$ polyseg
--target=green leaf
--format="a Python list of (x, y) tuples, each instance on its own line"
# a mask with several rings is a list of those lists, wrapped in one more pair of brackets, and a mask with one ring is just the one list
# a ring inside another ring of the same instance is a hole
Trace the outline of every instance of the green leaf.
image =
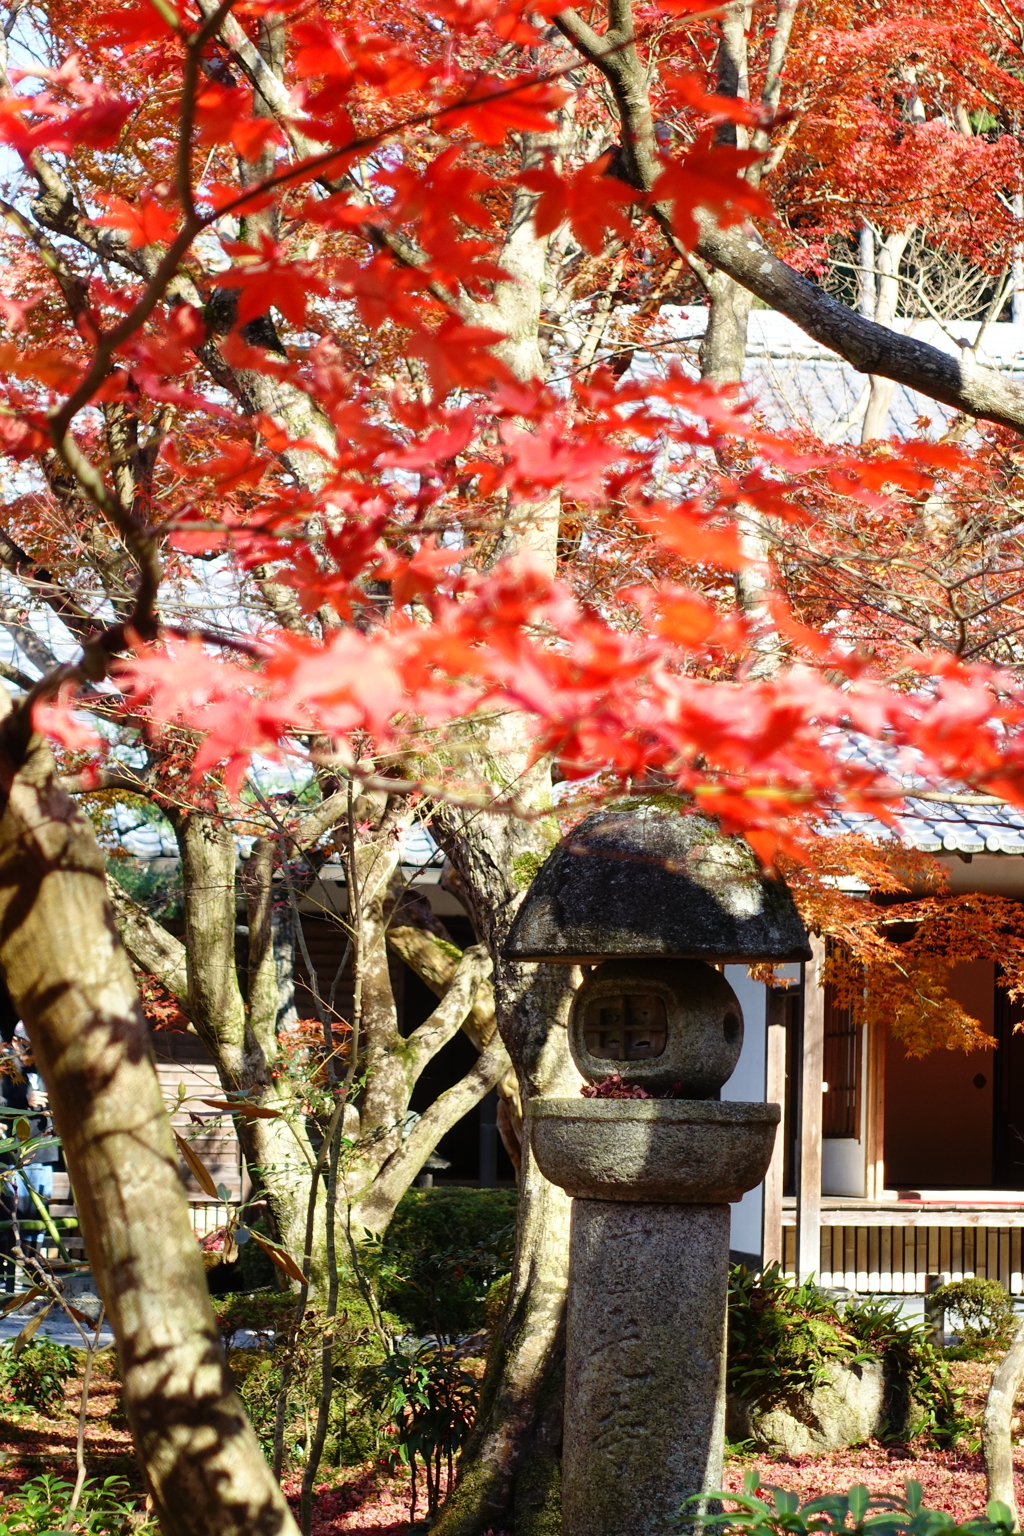
[(72, 1262), (71, 1257), (62, 1240), (44, 1202), (32, 1185), (25, 1181), (25, 1186), (49, 1235), (57, 1247), (62, 1259), (66, 1262)]
[(866, 1486), (858, 1483), (849, 1488), (848, 1503), (850, 1515), (855, 1523), (860, 1524), (864, 1519), (870, 1504), (870, 1495)]

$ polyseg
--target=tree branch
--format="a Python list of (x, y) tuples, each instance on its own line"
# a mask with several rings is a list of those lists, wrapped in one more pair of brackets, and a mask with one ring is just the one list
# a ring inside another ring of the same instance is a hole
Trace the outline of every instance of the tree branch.
[(406, 1046), (414, 1079), (418, 1077), (437, 1053), (462, 1027), (471, 1012), (480, 984), (492, 974), (493, 962), (484, 946), (472, 946), (465, 951), (457, 963), (450, 984), (438, 1005), (423, 1024), (416, 1028), (407, 1038)]
[(372, 1230), (375, 1215), (386, 1221), (403, 1193), (444, 1135), (495, 1086), (509, 1066), (509, 1057), (501, 1039), (497, 1035), (466, 1076), (440, 1096), (423, 1114), (383, 1168), (359, 1204), (360, 1214)]
[(27, 692), (35, 685), (36, 680), (17, 668), (3, 661), (0, 661), (0, 677)]
[[(444, 997), (454, 977), (461, 955), (457, 947), (437, 934), (405, 921), (387, 928), (387, 946), (440, 998)], [(522, 1124), (523, 1110), (517, 1073), (511, 1062), (496, 1084), (498, 1095), (498, 1130), (518, 1177), (521, 1161)], [(480, 980), (472, 1008), (460, 1027), (481, 1054), (493, 1040), (497, 1026), (493, 982), (487, 977)], [(400, 914), (404, 919), (407, 912), (403, 909)]]
[(304, 849), (310, 847), (342, 821), (347, 814), (349, 801), (347, 788), (330, 795), (317, 806), (288, 828), (288, 836), (297, 848)]
[(138, 967), (154, 977), (175, 999), (184, 1012), (189, 1016), (189, 997), (186, 952), (184, 944), (172, 935), (137, 903), (113, 877), (108, 877), (106, 884), (119, 936), (129, 956)]
[[(462, 955), (456, 946), (420, 927), (401, 922), (387, 926), (387, 946), (442, 1000), (452, 984)], [(490, 1042), (496, 1027), (493, 984), (488, 977), (481, 977), (473, 1004), (461, 1026), (478, 1051), (483, 1051)]]
[[(918, 339), (904, 336), (861, 315), (824, 292), (774, 255), (751, 223), (722, 229), (708, 212), (698, 209), (696, 255), (794, 322), (805, 333), (846, 360), (858, 372), (882, 376), (973, 417), (986, 419), (1024, 433), (1024, 384), (977, 363), (968, 352), (956, 358)], [(622, 124), (623, 164), (627, 179), (640, 190), (650, 192), (661, 169), (645, 76), (632, 42), (613, 32), (600, 37), (570, 8), (555, 15), (555, 23), (584, 59), (603, 73), (612, 87)], [(674, 251), (687, 255), (672, 227), (671, 209), (660, 203), (651, 210)]]

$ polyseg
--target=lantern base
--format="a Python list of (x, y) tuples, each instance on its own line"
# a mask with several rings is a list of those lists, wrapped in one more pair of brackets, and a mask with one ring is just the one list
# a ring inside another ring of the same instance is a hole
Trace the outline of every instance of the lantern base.
[(529, 1135), (534, 1155), (544, 1176), (579, 1200), (711, 1204), (734, 1202), (763, 1179), (769, 1164), (781, 1110), (776, 1104), (682, 1100), (576, 1099), (533, 1099), (528, 1108)]

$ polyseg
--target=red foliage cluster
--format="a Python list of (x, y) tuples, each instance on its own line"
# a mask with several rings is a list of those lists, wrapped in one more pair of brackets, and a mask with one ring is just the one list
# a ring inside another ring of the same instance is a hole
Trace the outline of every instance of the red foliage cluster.
[(682, 1084), (677, 1084), (664, 1091), (650, 1091), (637, 1084), (628, 1084), (624, 1082), (621, 1073), (614, 1073), (594, 1084), (584, 1083), (581, 1088), (581, 1095), (586, 1098), (615, 1100), (632, 1099), (642, 1100), (649, 1099), (674, 1099), (682, 1097)]
[[(857, 6), (820, 3), (798, 17), (793, 77), (807, 105), (763, 190), (749, 174), (762, 153), (712, 138), (707, 120), (777, 130), (784, 118), (708, 91), (708, 18), (691, 23), (688, 4), (637, 7), (642, 39), (672, 41), (654, 90), (660, 166), (647, 192), (626, 183), (608, 146), (568, 164), (553, 145), (574, 81), (538, 20), (557, 8), (508, 0), (438, 0), (436, 29), (415, 6), (241, 4), (216, 27), (185, 0), (177, 6), (58, 4), (49, 9), (51, 63), (14, 72), (0, 111), (0, 138), (24, 167), (17, 192), (67, 175), (62, 246), (12, 216), (5, 237), (2, 450), (39, 483), (17, 506), (35, 542), (46, 545), (45, 601), (74, 619), (88, 659), (53, 671), (26, 704), (38, 729), (101, 763), (104, 743), (73, 714), (104, 674), (115, 686), (101, 704), (154, 748), (199, 739), (191, 769), (238, 792), (255, 755), (323, 763), (416, 794), (486, 798), (485, 783), (432, 768), (469, 722), (515, 711), (536, 757), (551, 753), (565, 779), (603, 778), (607, 790), (653, 778), (747, 835), (765, 860), (797, 847), (833, 803), (882, 815), (900, 796), (898, 756), (891, 776), (843, 753), (851, 731), (912, 752), (921, 771), (1024, 802), (1024, 693), (1014, 670), (892, 625), (880, 638), (860, 610), (810, 582), (810, 596), (768, 569), (765, 611), (736, 612), (730, 581), (751, 566), (751, 517), (820, 574), (823, 551), (847, 572), (845, 520), (872, 548), (978, 473), (978, 458), (952, 443), (916, 441), (856, 452), (765, 431), (743, 403), (672, 364), (639, 380), (598, 365), (555, 379), (499, 325), (520, 229), (578, 240), (581, 264), (629, 258), (634, 281), (657, 217), (684, 250), (705, 221), (770, 226), (773, 191), (792, 247), (806, 227), (820, 244), (868, 206), (883, 228), (910, 204), (961, 246), (1009, 248), (1005, 197), (979, 237), (964, 187), (1020, 175), (1015, 142), (966, 136), (909, 109), (980, 111), (996, 90), (1008, 113), (1023, 105), (1019, 80), (992, 39), (988, 8), (965, 0), (941, 20), (904, 4), (897, 25), (865, 25)], [(259, 594), (260, 616), (235, 628), (195, 622), (188, 600), (202, 563), (216, 560), (233, 601)], [(100, 601), (76, 595), (76, 558), (90, 516), (114, 542)], [(771, 676), (757, 664), (767, 621), (781, 640), (783, 659)], [(600, 101), (580, 95), (580, 122), (599, 137)], [(559, 518), (578, 554), (557, 569)], [(765, 28), (751, 42), (757, 69), (771, 41)], [(523, 165), (523, 134), (548, 144)], [(954, 60), (956, 85), (934, 83)]]

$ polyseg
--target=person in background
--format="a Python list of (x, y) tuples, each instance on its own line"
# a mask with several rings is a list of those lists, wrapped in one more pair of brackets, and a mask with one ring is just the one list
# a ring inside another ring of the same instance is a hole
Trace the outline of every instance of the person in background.
[[(59, 1155), (57, 1147), (46, 1147), (30, 1153), (21, 1172), (17, 1176), (18, 1212), (24, 1246), (47, 1246), (48, 1235), (38, 1228), (39, 1211), (29, 1192), (29, 1185), (48, 1207), (53, 1195), (53, 1174)], [(31, 1136), (35, 1138), (53, 1135), (53, 1126), (48, 1111), (48, 1098), (40, 1075), (35, 1071), (30, 1042), (24, 1025), (20, 1020), (15, 1028), (13, 1044), (19, 1055), (25, 1080), (25, 1097)]]
[[(22, 1043), (0, 1039), (0, 1140), (13, 1136), (15, 1122), (28, 1107), (29, 1082), (22, 1055)], [(13, 1252), (15, 1241), (14, 1225), (20, 1206), (19, 1176), (13, 1173), (14, 1159), (10, 1154), (0, 1154), (0, 1287), (7, 1292), (15, 1287), (15, 1264)]]
[[(12, 1215), (16, 1215), (23, 1249), (46, 1247), (49, 1241), (32, 1190), (48, 1207), (53, 1195), (53, 1176), (59, 1153), (57, 1147), (45, 1147), (27, 1153), (18, 1172), (4, 1181), (6, 1187), (0, 1198), (6, 1208), (1, 1214), (0, 1251), (10, 1256), (14, 1237)], [(48, 1113), (48, 1100), (41, 1077), (34, 1069), (30, 1042), (23, 1023), (18, 1020), (7, 1052), (6, 1069), (0, 1080), (0, 1089), (5, 1099), (7, 1135), (11, 1134), (19, 1120), (27, 1121), (32, 1139), (52, 1135), (52, 1122)]]

